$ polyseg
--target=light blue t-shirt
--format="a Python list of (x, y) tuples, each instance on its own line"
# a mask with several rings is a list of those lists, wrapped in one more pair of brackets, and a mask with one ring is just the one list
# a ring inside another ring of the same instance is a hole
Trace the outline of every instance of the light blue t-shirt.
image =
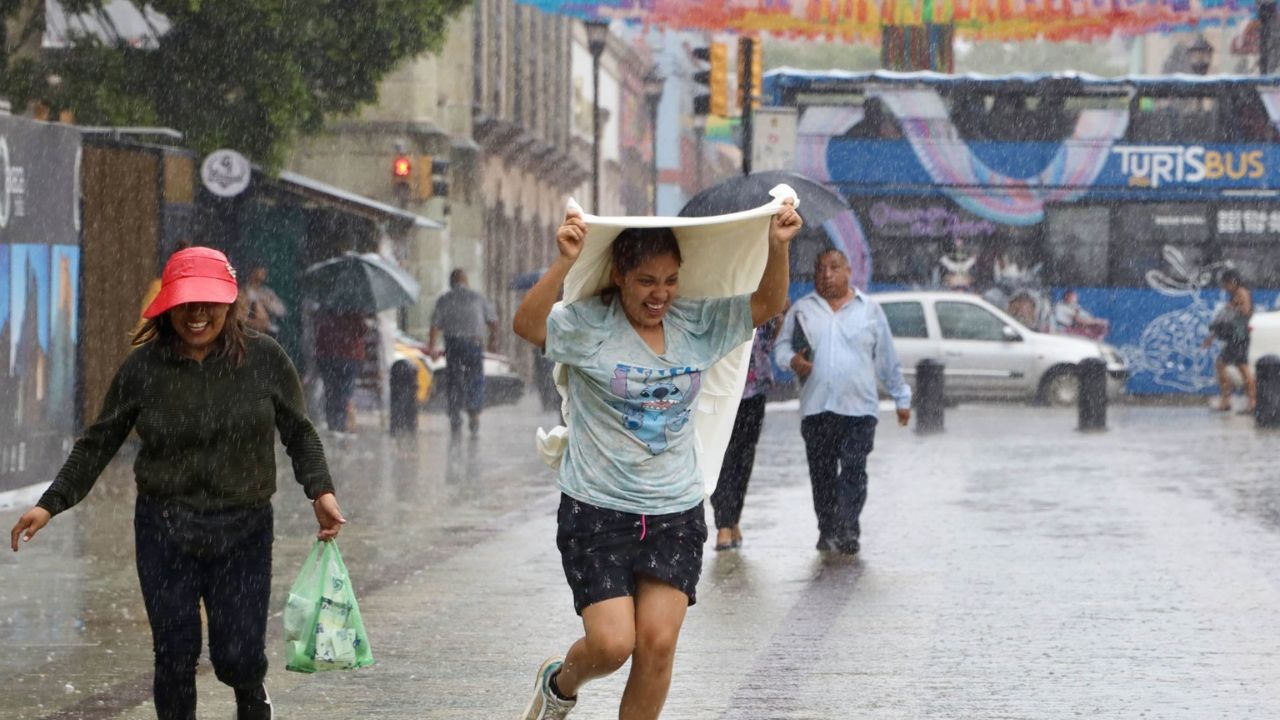
[(724, 298), (675, 300), (664, 318), (665, 352), (658, 356), (634, 330), (617, 299), (607, 303), (597, 296), (556, 308), (548, 317), (545, 356), (568, 367), (569, 439), (560, 469), (560, 489), (571, 497), (600, 507), (637, 514), (654, 515), (685, 511), (697, 505), (704, 496), (703, 482), (696, 460), (692, 422), (702, 374), (734, 348), (751, 339), (753, 330), (749, 295)]

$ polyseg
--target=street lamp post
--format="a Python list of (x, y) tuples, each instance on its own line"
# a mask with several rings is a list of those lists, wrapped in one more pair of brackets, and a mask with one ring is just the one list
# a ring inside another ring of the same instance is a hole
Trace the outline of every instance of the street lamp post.
[(1261, 75), (1271, 74), (1271, 34), (1276, 12), (1276, 0), (1259, 0), (1257, 7), (1257, 14), (1259, 30), (1259, 69)]
[(703, 187), (703, 147), (706, 122), (706, 115), (695, 115), (693, 118), (693, 128), (695, 136), (695, 191), (700, 191)]
[(658, 107), (662, 97), (665, 85), (665, 78), (655, 63), (644, 78), (644, 93), (649, 113), (652, 145), (651, 150), (651, 213), (657, 215), (658, 171), (658, 128), (657, 119)]
[(599, 100), (600, 70), (600, 60), (606, 45), (609, 29), (608, 23), (599, 21), (586, 21), (585, 25), (588, 39), (588, 47), (592, 60), (593, 89), (592, 94), (592, 123), (593, 133), (592, 156), (592, 212), (600, 215), (600, 142), (601, 137)]

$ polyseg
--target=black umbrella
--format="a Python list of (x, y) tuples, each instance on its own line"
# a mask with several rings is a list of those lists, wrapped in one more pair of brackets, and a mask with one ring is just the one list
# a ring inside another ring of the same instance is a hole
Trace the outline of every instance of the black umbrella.
[(416, 303), (420, 293), (419, 284), (402, 269), (375, 253), (347, 254), (314, 264), (304, 271), (306, 289), (321, 307), (341, 312), (368, 314)]
[(689, 200), (679, 214), (682, 218), (718, 215), (748, 210), (764, 204), (769, 198), (768, 192), (778, 184), (785, 183), (793, 188), (800, 199), (798, 211), (805, 222), (803, 229), (793, 242), (791, 252), (791, 274), (794, 279), (812, 281), (814, 262), (821, 251), (833, 247), (843, 251), (849, 258), (853, 269), (852, 284), (865, 289), (871, 276), (871, 261), (868, 243), (854, 212), (844, 198), (824, 185), (803, 175), (786, 171), (765, 171), (745, 176), (732, 177), (702, 191)]

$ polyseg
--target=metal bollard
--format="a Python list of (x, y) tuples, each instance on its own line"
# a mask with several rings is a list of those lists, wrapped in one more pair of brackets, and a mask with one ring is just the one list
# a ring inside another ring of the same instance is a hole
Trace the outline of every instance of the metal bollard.
[(1263, 428), (1275, 428), (1280, 427), (1280, 356), (1269, 354), (1258, 359), (1255, 367), (1256, 390), (1257, 400), (1255, 412), (1255, 419), (1256, 427)]
[(1106, 362), (1099, 358), (1088, 358), (1079, 363), (1077, 372), (1078, 380), (1078, 430), (1083, 431), (1101, 431), (1106, 429), (1107, 400), (1106, 385)]
[(417, 402), (418, 380), (417, 368), (410, 361), (400, 360), (392, 365), (390, 373), (390, 397), (389, 430), (392, 434), (407, 433), (416, 433), (418, 425), (418, 407)]
[(945, 365), (937, 360), (926, 358), (918, 362), (916, 369), (916, 386), (914, 396), (914, 401), (916, 416), (916, 433), (936, 433), (944, 430), (945, 388), (944, 373)]

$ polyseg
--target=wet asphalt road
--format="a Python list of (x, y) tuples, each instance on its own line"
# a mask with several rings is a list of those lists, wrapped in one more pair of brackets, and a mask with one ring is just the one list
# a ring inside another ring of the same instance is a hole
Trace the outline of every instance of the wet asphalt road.
[[(707, 552), (698, 603), (688, 615), (664, 717), (672, 720), (880, 718), (1278, 718), (1280, 705), (1280, 477), (1275, 461), (1280, 435), (1256, 432), (1248, 419), (1195, 408), (1112, 407), (1108, 433), (1077, 434), (1073, 412), (1013, 405), (963, 405), (948, 412), (946, 433), (928, 437), (895, 427), (887, 413), (877, 435), (861, 556), (819, 556), (796, 410), (777, 404), (770, 408), (742, 525), (746, 543), (738, 553)], [(418, 437), (393, 441), (370, 429), (354, 440), (326, 441), (349, 525), (339, 541), (357, 588), (378, 664), (357, 672), (302, 675), (284, 672), (278, 615), (271, 623), (269, 686), (280, 718), (516, 718), (525, 704), (540, 660), (564, 650), (580, 631), (554, 546), (555, 480), (532, 453), (532, 429), (551, 420), (526, 404), (488, 412), (478, 439), (450, 442), (441, 416), (425, 416)], [(0, 719), (153, 719), (150, 703), (150, 638), (132, 564), (132, 483), (127, 452), (113, 464), (85, 503), (56, 520), (19, 554), (4, 552), (0, 565)], [(278, 492), (273, 605), (278, 609), (315, 532), (309, 506), (286, 470)], [(625, 673), (586, 686), (572, 718), (614, 718)], [(231, 695), (202, 662), (200, 718), (233, 718)], [(19, 513), (0, 512), (6, 531)]]

